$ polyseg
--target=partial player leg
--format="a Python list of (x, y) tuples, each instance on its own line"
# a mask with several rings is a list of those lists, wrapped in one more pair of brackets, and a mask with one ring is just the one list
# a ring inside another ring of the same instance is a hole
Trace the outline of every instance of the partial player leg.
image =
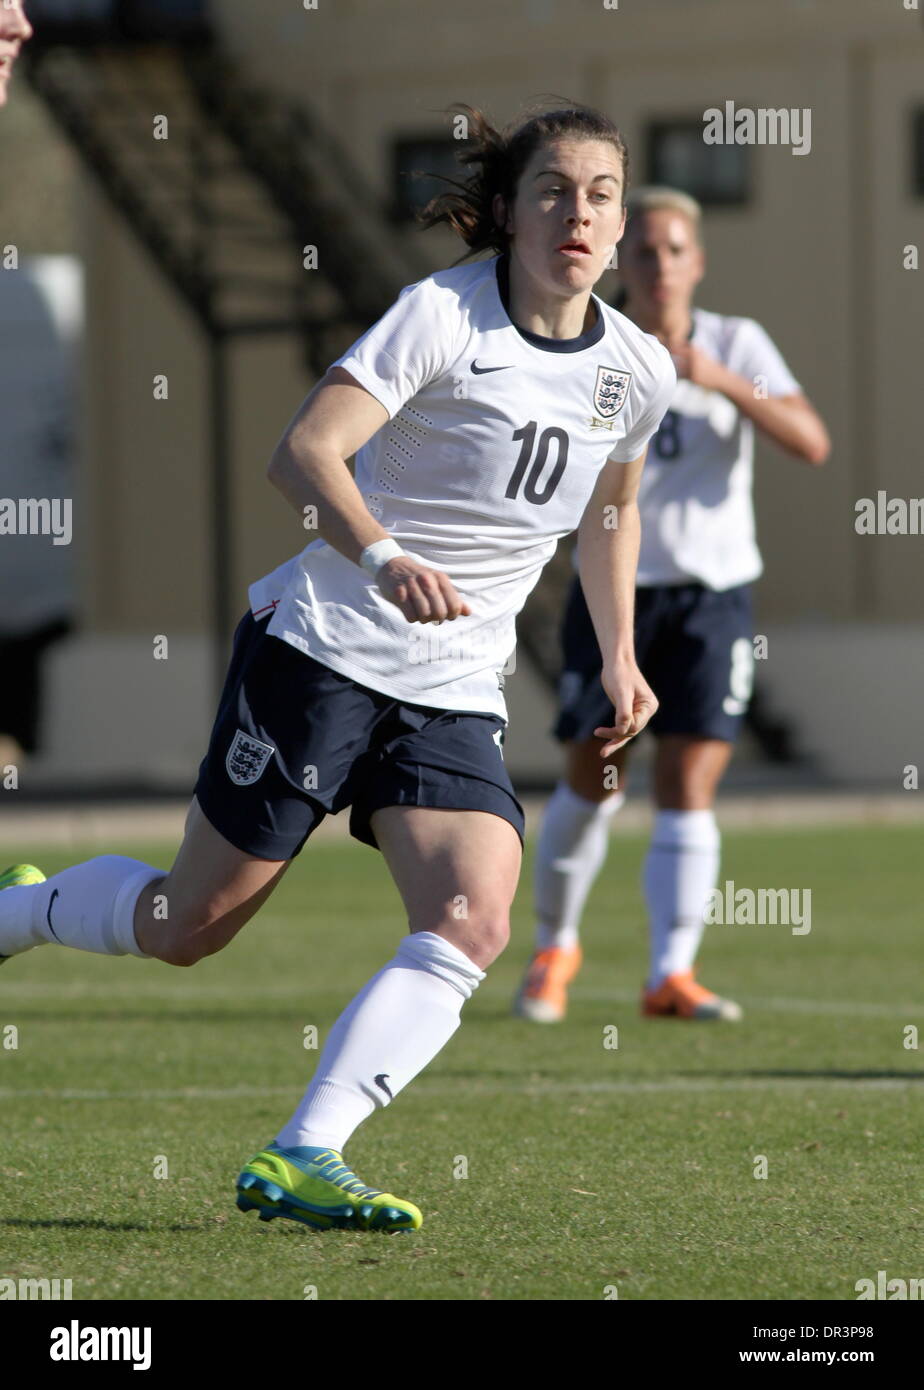
[[(17, 887), (35, 885), (45, 882), (45, 875), (35, 866), (27, 864), (16, 864), (0, 873), (0, 892)], [(0, 954), (0, 965), (6, 963), (12, 956)]]
[(374, 813), (372, 822), (375, 834), (407, 910), (410, 932), (438, 935), (483, 971), (501, 954), (509, 939), (509, 913), (518, 882), (522, 853), (519, 837), (509, 821), (487, 812), (446, 810), (429, 807), (390, 806)]
[(211, 825), (194, 798), (188, 814), (184, 839), (169, 875), (161, 881), (149, 884), (140, 895), (134, 918), (135, 936), (143, 952), (172, 965), (189, 966), (223, 949), (264, 904), (290, 865), (291, 860), (267, 860), (236, 849)]
[(262, 1217), (287, 1216), (317, 1227), (340, 1226), (397, 1230), (418, 1228), (423, 1218), (411, 1203), (365, 1186), (342, 1161), (342, 1148), (357, 1126), (377, 1108), (384, 1108), (442, 1049), (459, 1026), (461, 1008), (509, 940), (509, 909), (519, 874), (522, 845), (511, 823), (487, 812), (392, 806), (374, 812), (371, 826), (407, 909), (410, 929), (392, 960), (369, 981), (334, 1024), (304, 1099), (275, 1141), (246, 1165), (239, 1181), (239, 1207), (260, 1207)]
[(651, 953), (650, 975), (643, 996), (643, 1012), (649, 1016), (669, 1016), (736, 1021), (742, 1016), (739, 1006), (708, 991), (694, 981), (693, 967), (704, 929), (705, 904), (718, 876), (720, 837), (713, 810), (716, 791), (730, 759), (734, 745), (726, 740), (674, 734), (659, 737), (655, 766), (655, 796), (657, 808), (651, 844), (645, 863), (643, 878), (649, 913)]
[(101, 954), (151, 956), (173, 965), (187, 966), (223, 948), (262, 905), (288, 865), (288, 861), (263, 860), (237, 850), (211, 826), (194, 799), (188, 814), (184, 839), (171, 872), (123, 856), (103, 856), (65, 870), (38, 884), (11, 887), (0, 893), (0, 955), (14, 955), (38, 945), (54, 943)]
[(624, 775), (630, 745), (625, 745), (604, 761), (600, 756), (601, 740), (593, 737), (566, 743), (566, 771), (546, 807), (538, 840), (534, 878), (534, 895), (536, 911), (536, 947), (514, 1005), (515, 1013), (534, 1022), (558, 1022), (566, 1016), (568, 987), (580, 968), (579, 926), (588, 895), (607, 855), (611, 818), (624, 802)]
[(459, 1026), (461, 1008), (483, 977), (483, 972), (503, 950), (509, 937), (509, 912), (519, 873), (521, 850), (518, 834), (507, 821), (486, 812), (398, 806), (378, 810), (371, 819), (374, 833), (406, 907), (410, 930), (392, 960), (370, 981), (335, 1024), (306, 1097), (281, 1137), (287, 1143), (324, 1144), (338, 1150), (372, 1110), (386, 1106), (439, 1052)]

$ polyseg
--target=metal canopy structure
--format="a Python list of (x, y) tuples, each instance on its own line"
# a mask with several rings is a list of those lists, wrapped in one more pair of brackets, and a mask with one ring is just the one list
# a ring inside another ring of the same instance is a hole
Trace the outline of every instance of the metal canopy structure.
[[(178, 42), (166, 43), (126, 30), (124, 13), (118, 31), (100, 15), (56, 19), (33, 12), (38, 31), (23, 55), (28, 79), (105, 194), (201, 325), (209, 352), (210, 483), (212, 498), (212, 618), (215, 642), (215, 678), (220, 690), (235, 615), (231, 579), (234, 540), (230, 458), (228, 347), (235, 340), (266, 334), (298, 333), (309, 368), (316, 376), (388, 308), (404, 285), (428, 273), (368, 192), (369, 217), (363, 227), (349, 226), (338, 199), (347, 157), (304, 113), (251, 88), (199, 23)], [(306, 268), (305, 247), (317, 247), (316, 268)]]

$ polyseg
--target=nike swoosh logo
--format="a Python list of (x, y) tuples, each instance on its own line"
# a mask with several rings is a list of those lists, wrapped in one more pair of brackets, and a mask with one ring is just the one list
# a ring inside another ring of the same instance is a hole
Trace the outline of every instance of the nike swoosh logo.
[(388, 1096), (390, 1100), (393, 1100), (393, 1095), (386, 1083), (386, 1079), (391, 1074), (379, 1074), (374, 1077), (375, 1084), (381, 1088)]
[(63, 944), (55, 931), (51, 921), (51, 909), (55, 900), (59, 895), (59, 889), (54, 889), (49, 900), (46, 916), (47, 923), (56, 940)]
[(508, 364), (503, 366), (489, 367), (479, 367), (474, 359), (470, 367), (473, 374), (484, 374), (501, 370), (511, 369), (513, 364)]

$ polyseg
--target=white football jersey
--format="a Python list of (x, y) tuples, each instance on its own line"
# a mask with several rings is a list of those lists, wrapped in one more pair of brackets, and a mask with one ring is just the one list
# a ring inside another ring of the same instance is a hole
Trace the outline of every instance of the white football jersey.
[(515, 620), (561, 537), (576, 529), (607, 458), (628, 462), (641, 455), (671, 399), (677, 377), (670, 356), (658, 342), (594, 295), (597, 322), (575, 340), (553, 340), (518, 329), (507, 316), (507, 259), (498, 257), (436, 273), (404, 289), (391, 309), (334, 364), (343, 367), (388, 410), (389, 420), (356, 455), (355, 481), (370, 512), (411, 557), (445, 572), (472, 609), (471, 615), (438, 625), (409, 623), (363, 570), (321, 539), (250, 589), (251, 608), (257, 616), (275, 608), (268, 630), (328, 666), (377, 691), (413, 704), (506, 716), (501, 673), (515, 646)]
[[(698, 582), (715, 591), (756, 580), (763, 568), (756, 541), (752, 496), (754, 427), (724, 395), (679, 378), (667, 413), (650, 445), (639, 493), (642, 533), (637, 583), (644, 586)], [(727, 316), (695, 308), (691, 342), (732, 371), (759, 385), (770, 397), (799, 393), (801, 388), (766, 332), (753, 319)]]

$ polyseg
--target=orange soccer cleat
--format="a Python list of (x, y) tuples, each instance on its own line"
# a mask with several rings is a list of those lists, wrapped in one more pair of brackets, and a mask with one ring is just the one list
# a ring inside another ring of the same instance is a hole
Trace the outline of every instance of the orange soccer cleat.
[(519, 993), (514, 1003), (514, 1013), (531, 1021), (547, 1023), (561, 1021), (565, 1016), (567, 1009), (567, 986), (576, 977), (582, 962), (582, 952), (579, 944), (572, 947), (552, 947), (534, 952)]
[(695, 982), (693, 970), (672, 973), (654, 990), (643, 988), (641, 1010), (645, 1017), (674, 1017), (690, 1019), (734, 1022), (742, 1020), (743, 1012), (739, 1005), (733, 1001), (722, 998)]

